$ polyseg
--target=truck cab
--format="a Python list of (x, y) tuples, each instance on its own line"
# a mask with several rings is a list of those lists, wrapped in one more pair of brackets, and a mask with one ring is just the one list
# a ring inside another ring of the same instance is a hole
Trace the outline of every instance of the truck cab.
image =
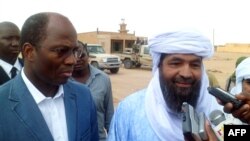
[(148, 45), (137, 45), (136, 48), (125, 48), (124, 52), (121, 54), (116, 54), (119, 55), (126, 69), (130, 69), (134, 67), (145, 67), (152, 68), (152, 58), (149, 52), (149, 48)]
[(139, 61), (141, 66), (147, 66), (152, 68), (152, 58), (149, 52), (149, 48), (148, 45), (141, 45), (140, 50), (139, 57)]
[(89, 53), (89, 60), (91, 65), (99, 69), (103, 70), (105, 69), (110, 70), (111, 73), (118, 73), (119, 69), (121, 65), (121, 61), (119, 56), (114, 55), (110, 54), (106, 54), (103, 48), (100, 44), (87, 44), (87, 48)]

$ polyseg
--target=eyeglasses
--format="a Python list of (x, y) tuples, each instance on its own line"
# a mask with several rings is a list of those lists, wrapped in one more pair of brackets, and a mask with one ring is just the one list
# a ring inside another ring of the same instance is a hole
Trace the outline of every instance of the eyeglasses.
[(67, 47), (60, 47), (51, 49), (50, 50), (54, 52), (60, 57), (67, 57), (73, 54), (74, 57), (76, 58), (80, 58), (82, 56), (83, 52), (80, 48), (72, 48), (74, 49)]
[(87, 56), (87, 53), (86, 52), (82, 52), (82, 53), (79, 58), (81, 58), (81, 59)]

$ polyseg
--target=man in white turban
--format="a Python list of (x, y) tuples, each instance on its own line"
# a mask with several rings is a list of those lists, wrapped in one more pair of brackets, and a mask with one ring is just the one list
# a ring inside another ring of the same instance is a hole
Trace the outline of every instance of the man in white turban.
[(239, 108), (240, 109), (232, 110), (233, 107), (231, 103), (226, 104), (225, 107), (225, 112), (230, 113), (232, 113), (233, 116), (240, 119), (242, 121), (246, 123), (250, 124), (250, 57), (249, 57), (245, 59), (237, 66), (236, 71), (236, 83), (235, 87), (232, 88), (231, 93), (236, 95), (236, 97), (244, 103), (246, 103)]
[(207, 92), (207, 88), (209, 84), (203, 63), (203, 59), (211, 57), (214, 53), (214, 49), (209, 40), (197, 31), (191, 30), (179, 30), (181, 31), (169, 32), (160, 34), (149, 40), (150, 51), (153, 59), (153, 77), (148, 86), (148, 87), (129, 96), (121, 102), (119, 104), (113, 117), (109, 133), (108, 140), (113, 141), (183, 141), (184, 139), (182, 128), (182, 115), (181, 111), (182, 103), (186, 102), (193, 106), (198, 114), (202, 112), (207, 116), (215, 109), (221, 109), (222, 106), (219, 105), (214, 97)]

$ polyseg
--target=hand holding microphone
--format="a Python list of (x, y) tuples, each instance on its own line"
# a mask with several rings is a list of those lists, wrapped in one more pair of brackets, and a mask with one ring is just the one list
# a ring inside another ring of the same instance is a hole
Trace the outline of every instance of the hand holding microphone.
[(183, 130), (183, 134), (185, 138), (186, 141), (216, 141), (218, 140), (211, 127), (204, 113), (197, 114), (193, 107), (185, 102), (184, 102), (182, 106), (183, 110), (183, 120), (182, 124)]
[[(191, 105), (187, 104), (188, 103), (183, 103), (183, 112), (184, 110), (183, 117), (183, 133), (185, 137), (188, 141), (198, 141), (205, 140), (214, 141), (218, 140), (220, 141), (224, 141), (224, 125), (229, 125), (242, 124), (236, 121), (235, 118), (226, 118), (226, 117), (222, 111), (218, 110), (213, 111), (209, 116), (209, 120), (210, 120), (213, 126), (211, 131), (211, 127), (209, 124), (205, 124), (206, 119), (202, 121), (201, 114), (197, 114)], [(221, 104), (231, 103), (232, 109), (236, 111), (242, 108), (242, 106), (244, 102), (243, 100), (239, 100), (233, 95), (217, 87), (209, 87), (208, 89), (209, 93), (213, 95), (217, 98), (223, 103)], [(205, 135), (206, 137), (205, 139), (204, 137), (200, 135)], [(201, 133), (206, 133), (204, 134), (199, 134)], [(202, 127), (199, 126), (202, 125)], [(202, 131), (204, 132), (199, 132)]]
[(208, 89), (209, 93), (219, 99), (222, 103), (219, 104), (222, 104), (224, 107), (224, 111), (227, 113), (232, 113), (233, 116), (237, 118), (246, 123), (250, 124), (250, 98), (249, 94), (248, 96), (241, 93), (241, 94), (235, 96), (231, 94), (220, 88), (216, 87), (208, 87)]
[(184, 137), (189, 141), (194, 141), (204, 139), (202, 138), (207, 139), (206, 133), (205, 135), (204, 133), (205, 129), (204, 128), (205, 123), (204, 122), (204, 116), (202, 115), (198, 115), (195, 111), (192, 106), (185, 102), (182, 105), (183, 114), (182, 115), (183, 122), (182, 123), (182, 128)]
[(236, 118), (240, 119), (241, 121), (245, 123), (250, 124), (250, 96), (245, 95), (242, 93), (240, 94), (239, 94), (235, 96), (236, 98), (244, 103), (241, 107), (237, 109), (233, 109), (233, 107), (232, 103), (228, 103), (224, 105), (224, 111), (227, 113), (232, 113), (232, 115)]
[(209, 93), (217, 98), (221, 101), (221, 104), (225, 105), (225, 104), (230, 102), (231, 103), (233, 104), (233, 109), (237, 109), (241, 107), (243, 105), (242, 101), (239, 101), (239, 100), (235, 98), (235, 96), (222, 89), (218, 87), (209, 87), (207, 88)]
[(219, 110), (217, 110), (213, 111), (211, 114), (210, 112), (209, 118), (211, 122), (214, 126), (213, 129), (217, 137), (220, 141), (223, 141), (224, 139), (224, 124), (229, 124), (229, 123), (226, 119), (224, 113)]

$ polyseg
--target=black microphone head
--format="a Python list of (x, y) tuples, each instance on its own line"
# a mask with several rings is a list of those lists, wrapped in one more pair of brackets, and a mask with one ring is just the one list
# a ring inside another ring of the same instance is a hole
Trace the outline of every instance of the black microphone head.
[(212, 124), (216, 126), (221, 123), (221, 122), (226, 120), (225, 116), (223, 112), (219, 110), (214, 110), (214, 111), (210, 113), (209, 117), (211, 122), (212, 122)]

